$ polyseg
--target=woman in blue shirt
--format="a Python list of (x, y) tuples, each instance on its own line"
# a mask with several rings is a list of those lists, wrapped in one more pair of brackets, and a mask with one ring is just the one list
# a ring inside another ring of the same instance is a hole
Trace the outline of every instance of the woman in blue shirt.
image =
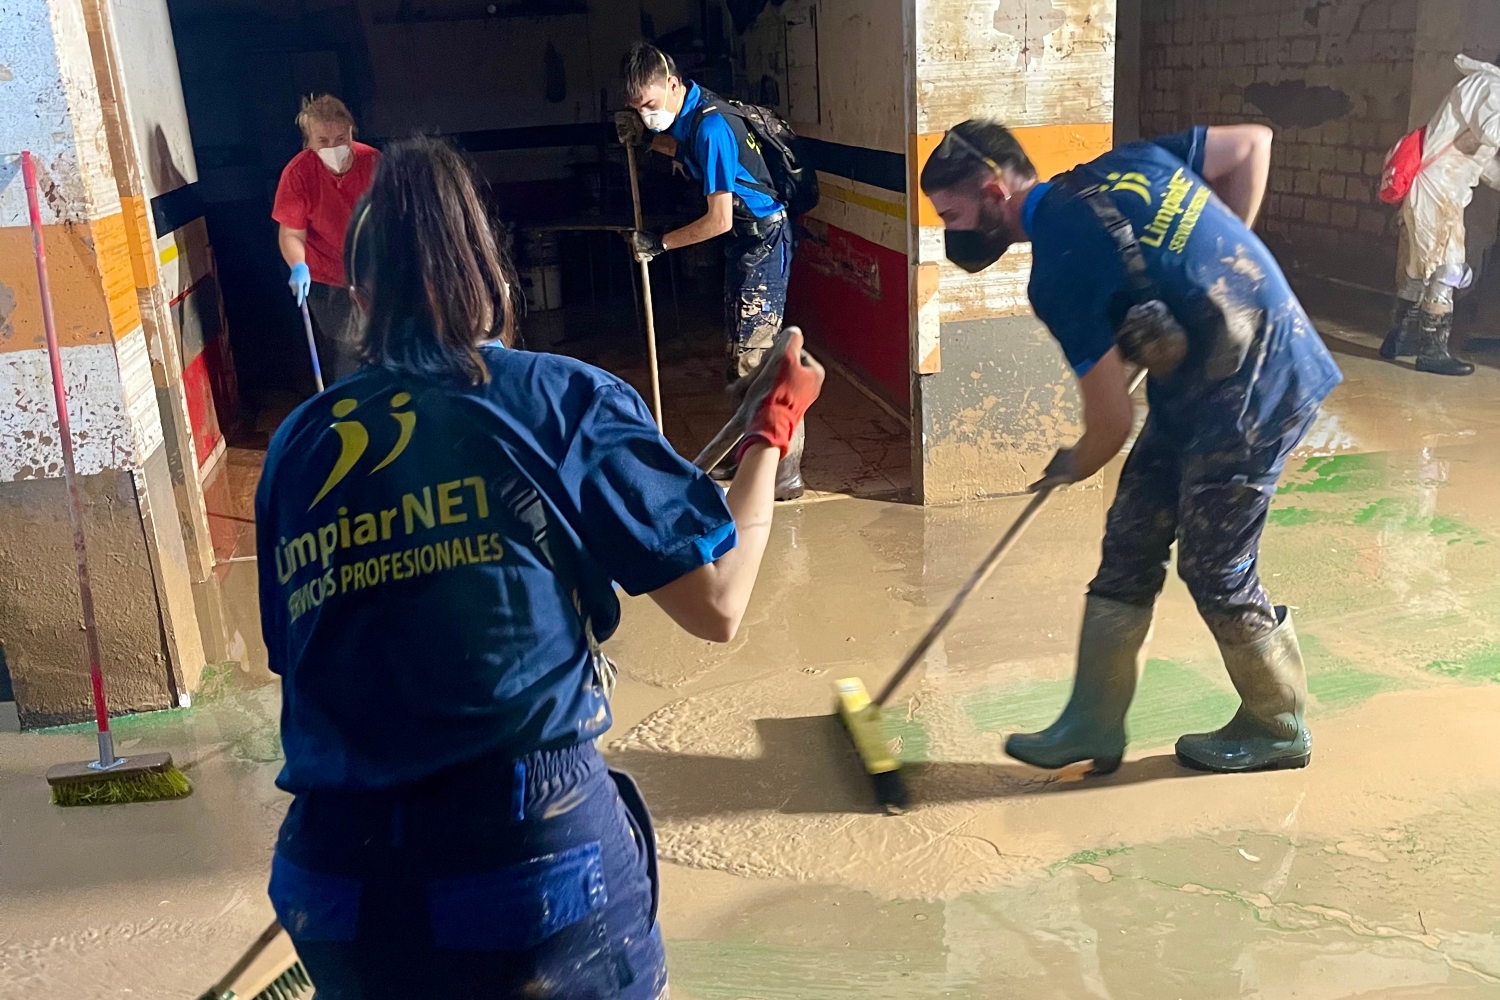
[(727, 642), (741, 622), (768, 538), (776, 466), (823, 380), (794, 337), (740, 450), (740, 471), (727, 495), (667, 446), (638, 395), (618, 379), (578, 361), (510, 349), (512, 286), (470, 172), (454, 149), (419, 138), (390, 147), (345, 239), (348, 285), (365, 320), (364, 367), (292, 413), (271, 442), (256, 500), (262, 622), (272, 668), (283, 677), (282, 737), (287, 759), (277, 784), (295, 796), (278, 839), (270, 887), (273, 904), (325, 1000), (470, 997), (654, 998), (665, 993), (666, 970), (656, 922), (655, 854), (648, 816), (631, 779), (606, 767), (593, 741), (609, 727), (612, 669), (598, 648), (620, 621), (614, 585), (651, 598), (695, 637)]

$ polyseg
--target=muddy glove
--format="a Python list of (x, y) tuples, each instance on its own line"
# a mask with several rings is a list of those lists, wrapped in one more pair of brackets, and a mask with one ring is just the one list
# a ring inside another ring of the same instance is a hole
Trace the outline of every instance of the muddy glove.
[(1078, 481), (1075, 469), (1075, 459), (1073, 450), (1068, 447), (1058, 450), (1043, 472), (1043, 477), (1028, 487), (1028, 492), (1034, 493), (1071, 484)]
[(637, 230), (627, 232), (623, 234), (634, 258), (638, 261), (648, 261), (661, 254), (666, 252), (660, 237), (654, 234)]
[(640, 144), (645, 134), (644, 124), (638, 113), (634, 111), (618, 111), (615, 116), (615, 123), (619, 140), (622, 145), (631, 146)]
[(825, 376), (823, 367), (803, 350), (803, 335), (792, 327), (784, 342), (767, 355), (760, 377), (755, 380), (742, 405), (742, 411), (747, 413), (745, 437), (735, 452), (737, 462), (752, 443), (763, 442), (777, 448), (782, 458), (787, 456), (795, 432), (807, 410), (820, 394)]

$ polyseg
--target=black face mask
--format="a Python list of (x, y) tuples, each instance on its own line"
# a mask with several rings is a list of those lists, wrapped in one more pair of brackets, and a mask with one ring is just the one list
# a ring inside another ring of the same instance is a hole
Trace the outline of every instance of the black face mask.
[(945, 233), (945, 254), (950, 261), (970, 274), (979, 273), (995, 263), (1009, 248), (1011, 241), (999, 230), (957, 230), (947, 229)]

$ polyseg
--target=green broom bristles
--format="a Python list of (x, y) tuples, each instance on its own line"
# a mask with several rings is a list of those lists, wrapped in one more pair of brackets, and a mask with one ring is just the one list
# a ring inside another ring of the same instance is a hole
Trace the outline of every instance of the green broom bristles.
[(130, 803), (165, 800), (183, 797), (191, 793), (192, 787), (187, 777), (174, 766), (163, 769), (114, 777), (102, 775), (96, 780), (79, 780), (51, 785), (52, 803), (61, 806), (75, 806)]

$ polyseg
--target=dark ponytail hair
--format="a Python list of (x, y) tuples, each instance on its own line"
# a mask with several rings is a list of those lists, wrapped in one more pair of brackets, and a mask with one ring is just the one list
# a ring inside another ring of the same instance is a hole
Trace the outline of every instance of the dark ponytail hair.
[(345, 239), (346, 281), (368, 306), (363, 350), (366, 361), (395, 371), (472, 385), (487, 383), (490, 375), (477, 348), (482, 342), (498, 339), (508, 347), (514, 337), (513, 282), (469, 165), (451, 145), (437, 138), (415, 137), (386, 147), (369, 191), (356, 204)]

